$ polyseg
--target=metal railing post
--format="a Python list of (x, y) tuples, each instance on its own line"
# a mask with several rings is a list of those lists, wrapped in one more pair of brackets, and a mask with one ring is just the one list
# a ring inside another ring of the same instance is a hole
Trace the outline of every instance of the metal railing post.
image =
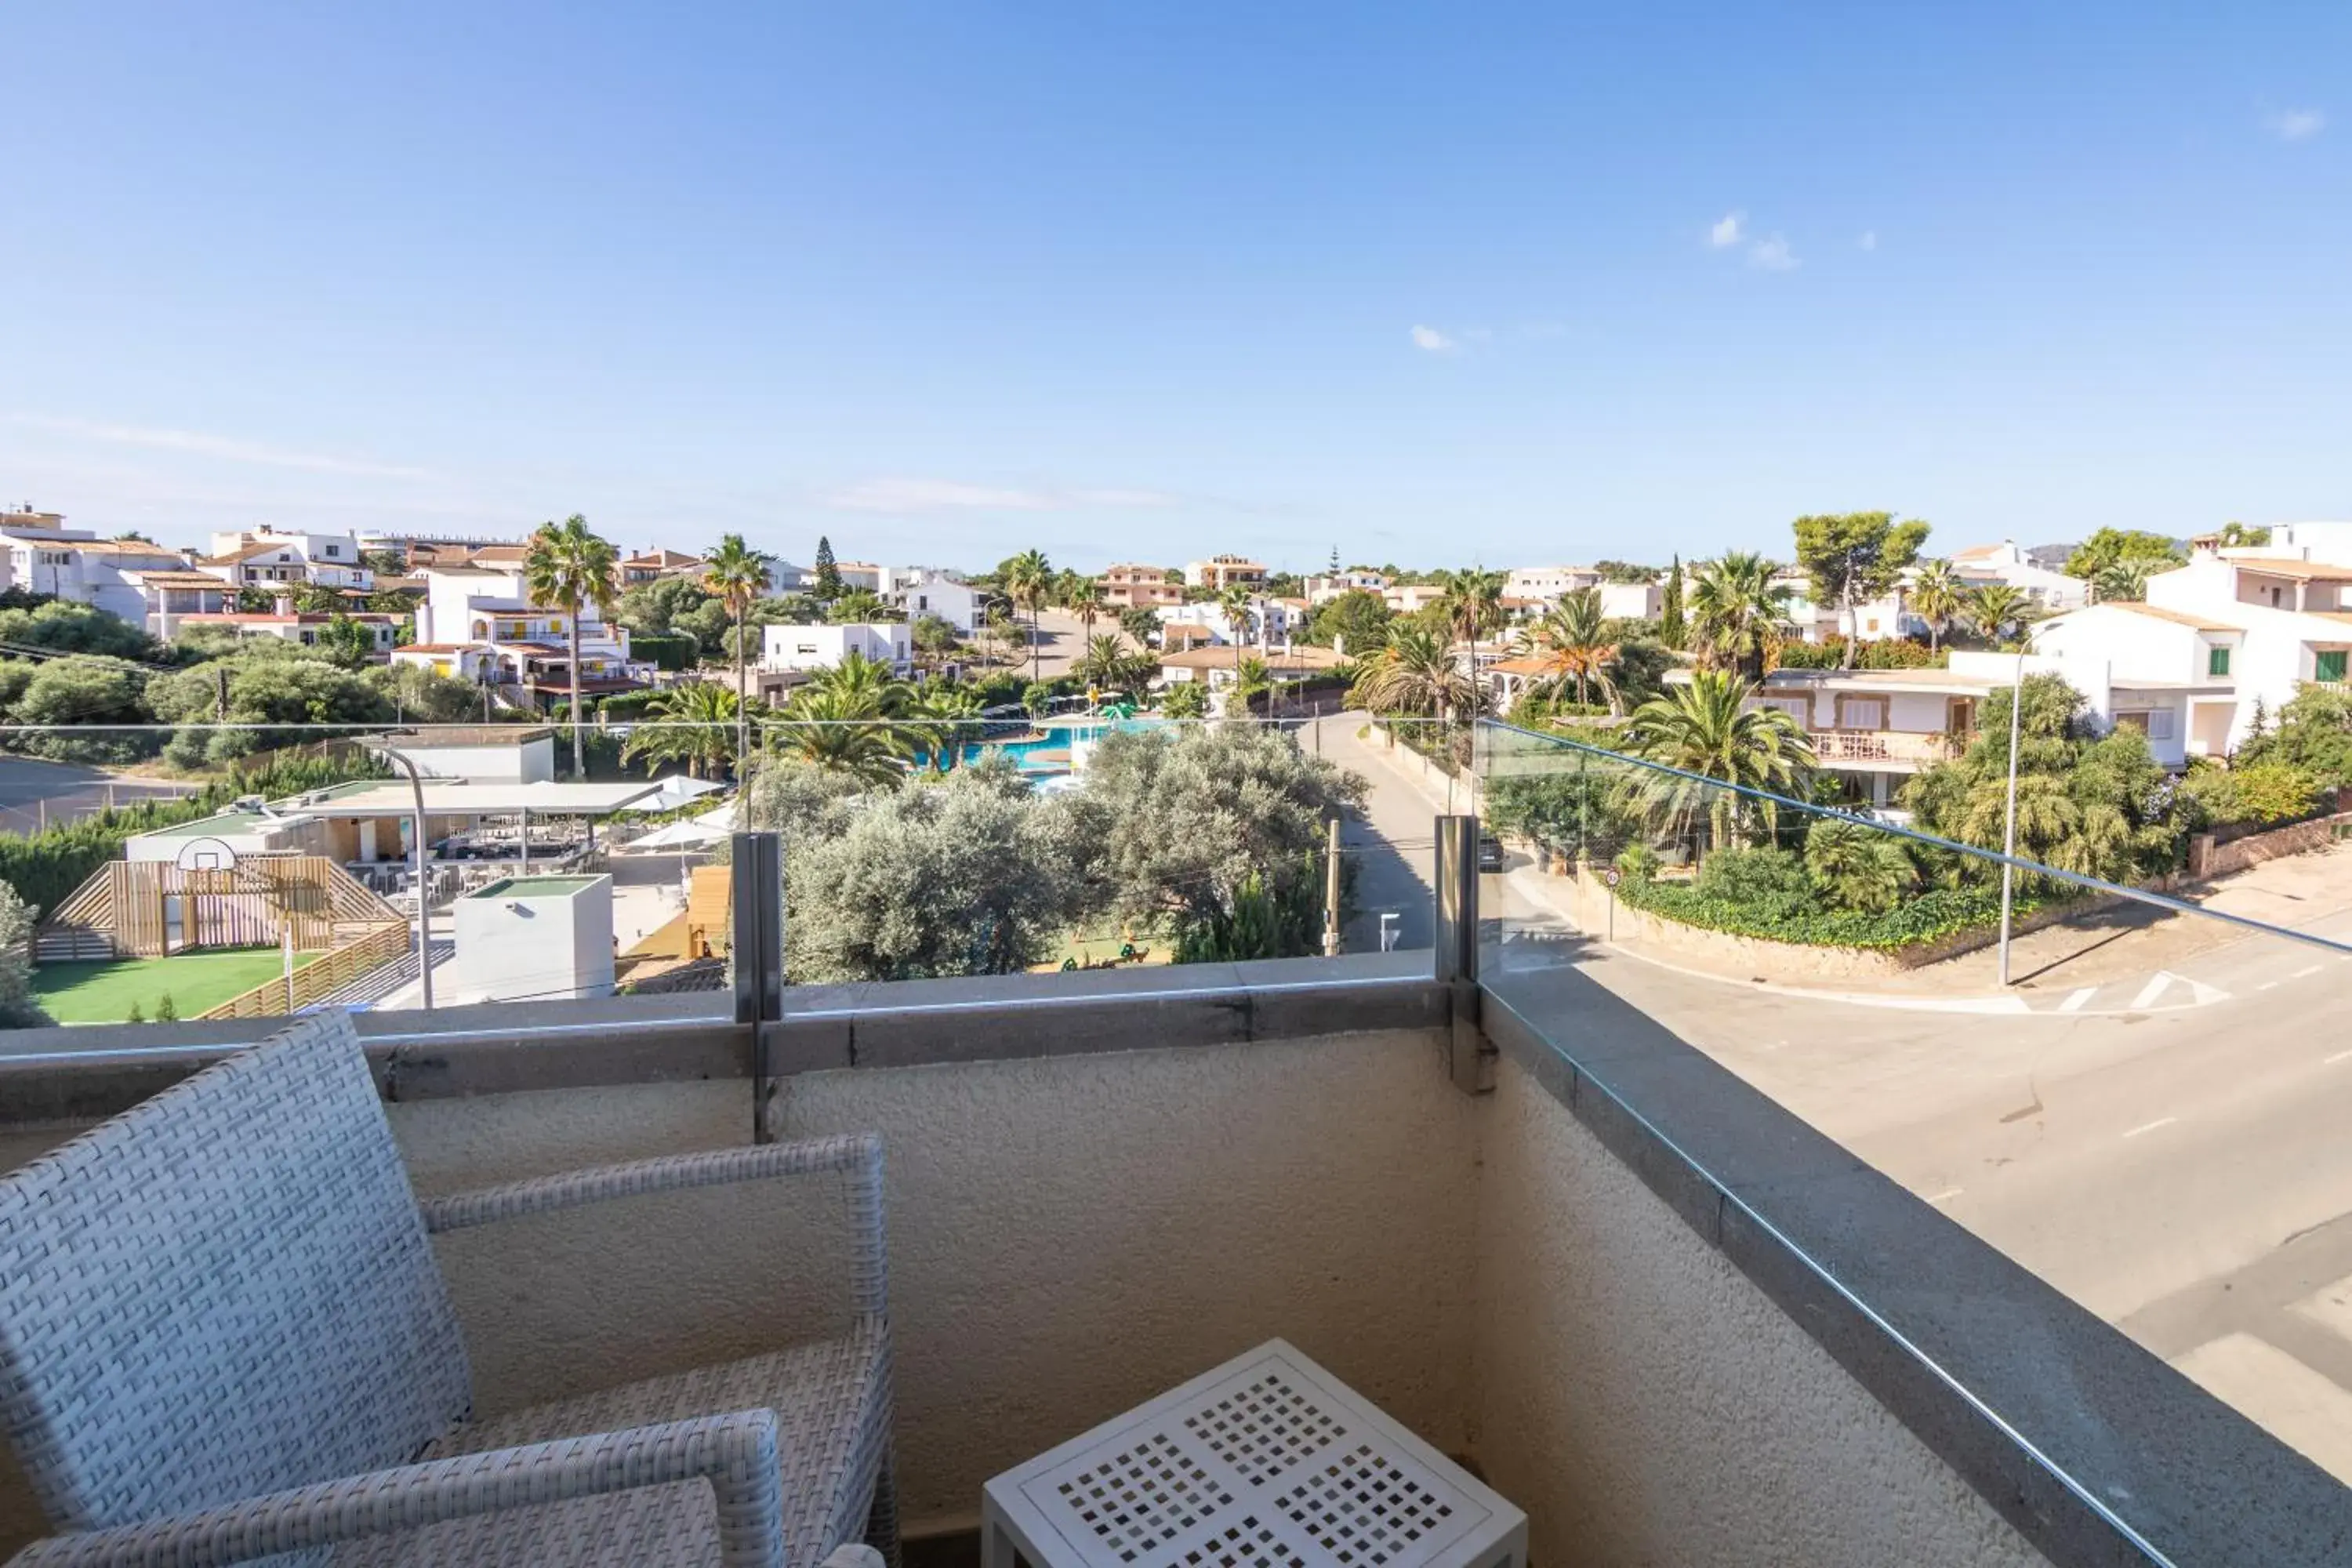
[(772, 1070), (767, 1025), (780, 1021), (783, 977), (782, 954), (782, 884), (780, 836), (773, 832), (738, 832), (733, 836), (730, 888), (730, 950), (736, 1023), (751, 1030), (754, 1094), (753, 1138), (760, 1144), (777, 1141), (774, 1110), (777, 1084)]
[(1470, 815), (1445, 815), (1435, 817), (1435, 979), (1447, 987), (1451, 1004), (1449, 1072), (1454, 1086), (1469, 1094), (1492, 1090), (1494, 1047), (1486, 1040), (1481, 1024), (1478, 935), (1478, 818)]

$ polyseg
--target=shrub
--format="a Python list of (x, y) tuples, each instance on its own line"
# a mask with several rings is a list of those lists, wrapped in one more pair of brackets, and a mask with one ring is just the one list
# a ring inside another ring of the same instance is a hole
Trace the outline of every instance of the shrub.
[(1703, 897), (1726, 903), (1747, 906), (1764, 913), (1803, 910), (1812, 905), (1815, 889), (1803, 864), (1792, 851), (1772, 847), (1748, 847), (1720, 850), (1705, 857), (1696, 882), (1696, 891)]
[[(1868, 639), (1862, 643), (1854, 659), (1854, 668), (1865, 669), (1888, 669), (1941, 668), (1948, 662), (1945, 651), (1909, 638)], [(1842, 634), (1832, 634), (1818, 644), (1789, 642), (1780, 648), (1778, 662), (1780, 668), (1822, 669), (1843, 668), (1847, 638)]]
[(1647, 843), (1637, 841), (1629, 845), (1616, 856), (1614, 865), (1624, 881), (1646, 884), (1654, 879), (1661, 864), (1658, 855)]
[(1806, 835), (1805, 868), (1828, 899), (1844, 909), (1876, 914), (1891, 910), (1917, 881), (1917, 872), (1903, 842), (1892, 835), (1859, 822), (1827, 817), (1814, 822)]
[[(1708, 897), (1691, 885), (1629, 878), (1620, 886), (1619, 895), (1629, 906), (1685, 924), (1736, 935), (1794, 943), (1889, 951), (1908, 948), (1991, 925), (1999, 917), (2000, 899), (1997, 888), (1934, 889), (1905, 899), (1882, 914), (1843, 910), (1770, 910)], [(2030, 891), (2019, 894), (2013, 907), (2020, 916), (2042, 907), (2047, 900)]]
[(2193, 768), (2179, 785), (2179, 791), (2192, 800), (2213, 826), (2244, 824), (2267, 826), (2304, 819), (2317, 810), (2321, 792), (2318, 781), (2306, 769), (2284, 762), (2260, 762), (2226, 769), (2209, 764)]
[(692, 634), (685, 633), (633, 632), (630, 643), (632, 656), (667, 671), (681, 671), (694, 668), (699, 656), (699, 643)]

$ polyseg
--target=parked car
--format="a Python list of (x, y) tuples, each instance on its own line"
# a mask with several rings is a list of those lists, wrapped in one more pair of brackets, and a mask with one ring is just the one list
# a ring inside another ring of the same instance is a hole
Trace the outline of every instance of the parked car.
[(1481, 833), (1476, 855), (1477, 869), (1482, 873), (1500, 873), (1505, 868), (1503, 845), (1496, 836)]

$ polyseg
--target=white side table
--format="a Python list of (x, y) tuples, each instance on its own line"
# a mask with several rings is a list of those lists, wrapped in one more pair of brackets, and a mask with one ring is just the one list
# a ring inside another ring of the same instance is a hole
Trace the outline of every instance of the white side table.
[(1276, 1339), (997, 1478), (983, 1489), (982, 1568), (1015, 1568), (1015, 1553), (1036, 1568), (1526, 1568), (1526, 1516), (1287, 1343)]

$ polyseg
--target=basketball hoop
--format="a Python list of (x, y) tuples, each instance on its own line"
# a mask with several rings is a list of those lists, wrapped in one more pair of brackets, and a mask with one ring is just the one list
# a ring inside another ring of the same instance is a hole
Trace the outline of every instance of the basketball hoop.
[(235, 870), (238, 862), (238, 853), (224, 839), (210, 835), (194, 838), (180, 847), (174, 858), (177, 868), (184, 871), (202, 870)]

